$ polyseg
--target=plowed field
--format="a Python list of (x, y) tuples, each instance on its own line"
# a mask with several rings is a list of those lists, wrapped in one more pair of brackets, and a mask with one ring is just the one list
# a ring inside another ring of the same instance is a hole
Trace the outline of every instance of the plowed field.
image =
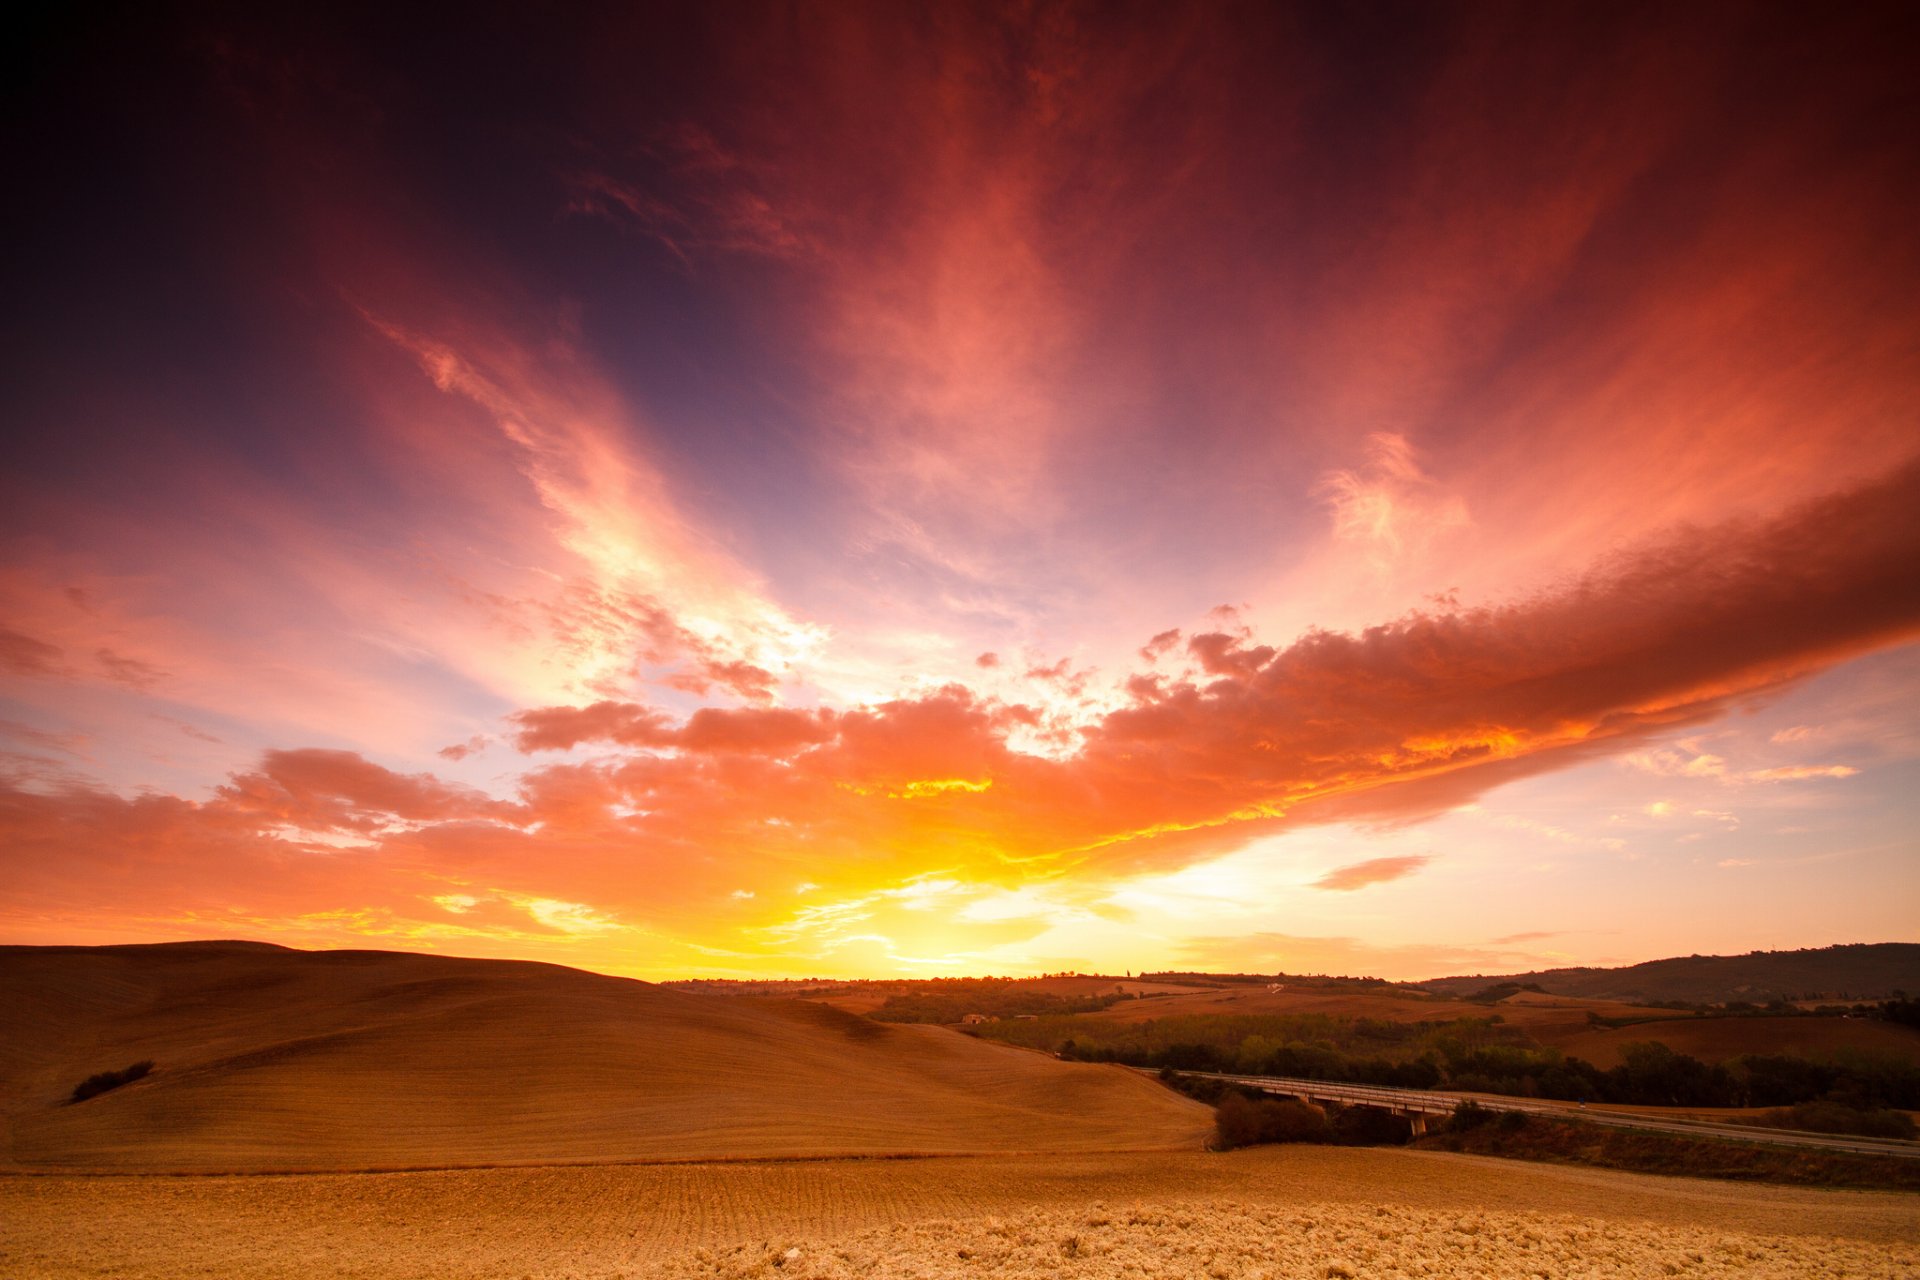
[(1854, 1276), (1908, 1276), (1920, 1262), (1920, 1202), (1910, 1196), (1759, 1188), (1403, 1151), (1293, 1147), (1223, 1154), (1169, 1153), (468, 1170), (425, 1173), (254, 1177), (24, 1176), (0, 1178), (0, 1272), (10, 1276), (166, 1280), (205, 1276), (492, 1277), (974, 1275), (1163, 1275), (1376, 1276), (1663, 1275)]

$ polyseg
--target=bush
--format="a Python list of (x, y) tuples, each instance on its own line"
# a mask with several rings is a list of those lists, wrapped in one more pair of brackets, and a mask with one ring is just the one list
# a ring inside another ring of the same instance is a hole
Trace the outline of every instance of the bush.
[(1413, 1135), (1407, 1119), (1380, 1108), (1363, 1106), (1345, 1106), (1331, 1111), (1332, 1140), (1339, 1145), (1358, 1146), (1406, 1145)]
[(1223, 1150), (1263, 1143), (1304, 1142), (1327, 1142), (1332, 1136), (1327, 1118), (1319, 1109), (1297, 1100), (1253, 1099), (1239, 1093), (1233, 1093), (1223, 1098), (1216, 1112), (1217, 1148)]
[(150, 1073), (155, 1065), (151, 1060), (143, 1060), (118, 1071), (101, 1072), (89, 1077), (74, 1087), (68, 1105), (81, 1102), (139, 1079)]
[(1458, 1104), (1452, 1114), (1448, 1126), (1448, 1131), (1456, 1133), (1464, 1133), (1480, 1128), (1494, 1119), (1495, 1114), (1491, 1109), (1484, 1107), (1472, 1100), (1467, 1100)]

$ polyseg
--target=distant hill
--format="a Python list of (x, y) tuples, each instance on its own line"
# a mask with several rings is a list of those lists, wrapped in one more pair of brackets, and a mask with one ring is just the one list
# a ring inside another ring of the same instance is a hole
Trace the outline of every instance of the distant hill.
[[(306, 952), (244, 942), (123, 947), (0, 947), (0, 1167), (201, 1171), (332, 1169), (937, 1152), (1058, 1151), (1199, 1147), (1211, 1124), (1208, 1109), (1121, 1069), (1075, 1064), (929, 1027), (884, 1025), (816, 1003), (685, 992), (551, 965), (371, 951)], [(76, 1104), (67, 1102), (77, 1083), (150, 1060), (152, 1072)]]
[(1849, 944), (1797, 951), (1755, 952), (1738, 956), (1690, 956), (1658, 960), (1620, 968), (1568, 968), (1518, 974), (1457, 976), (1424, 982), (1422, 988), (1464, 997), (1496, 984), (1533, 984), (1550, 994), (1645, 1003), (1662, 1000), (1713, 1003), (1744, 1001), (1760, 1004), (1776, 999), (1880, 1000), (1899, 990), (1920, 994), (1920, 943)]

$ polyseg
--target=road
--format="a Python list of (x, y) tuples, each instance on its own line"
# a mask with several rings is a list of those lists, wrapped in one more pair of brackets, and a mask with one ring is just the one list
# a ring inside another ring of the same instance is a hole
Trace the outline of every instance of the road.
[(1220, 1080), (1275, 1094), (1386, 1108), (1402, 1114), (1449, 1115), (1463, 1102), (1471, 1101), (1492, 1111), (1512, 1111), (1635, 1130), (1721, 1138), (1758, 1144), (1914, 1158), (1920, 1158), (1920, 1142), (1818, 1134), (1740, 1124), (1662, 1118), (1546, 1100), (1331, 1083), (1301, 1079), (1202, 1072), (1180, 1073)]

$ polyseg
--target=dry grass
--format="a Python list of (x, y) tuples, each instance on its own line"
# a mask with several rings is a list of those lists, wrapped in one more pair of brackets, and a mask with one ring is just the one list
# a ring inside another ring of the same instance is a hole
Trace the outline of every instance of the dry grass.
[[(1211, 1111), (1120, 1069), (1068, 1064), (934, 1028), (881, 1025), (814, 1003), (694, 994), (552, 966), (376, 952), (296, 952), (245, 945), (137, 948), (19, 948), (0, 953), (0, 1158), (14, 1167), (205, 1171), (393, 1168), (550, 1162), (935, 1152), (1053, 1151), (1200, 1146), (1211, 1126)], [(80, 1079), (141, 1058), (157, 1062), (153, 1075), (78, 1105), (62, 1106)]]
[(525, 1278), (785, 1274), (949, 1275), (1185, 1276), (1278, 1274), (1325, 1278), (1333, 1265), (1372, 1279), (1403, 1259), (1435, 1262), (1434, 1276), (1572, 1275), (1715, 1274), (1877, 1276), (1911, 1274), (1920, 1242), (1920, 1203), (1912, 1196), (1740, 1186), (1400, 1150), (1265, 1147), (1231, 1154), (1165, 1153), (450, 1171), (407, 1174), (250, 1177), (0, 1176), (0, 1273), (39, 1280), (115, 1275), (123, 1280), (178, 1280), (215, 1275), (284, 1280), (313, 1276)]

